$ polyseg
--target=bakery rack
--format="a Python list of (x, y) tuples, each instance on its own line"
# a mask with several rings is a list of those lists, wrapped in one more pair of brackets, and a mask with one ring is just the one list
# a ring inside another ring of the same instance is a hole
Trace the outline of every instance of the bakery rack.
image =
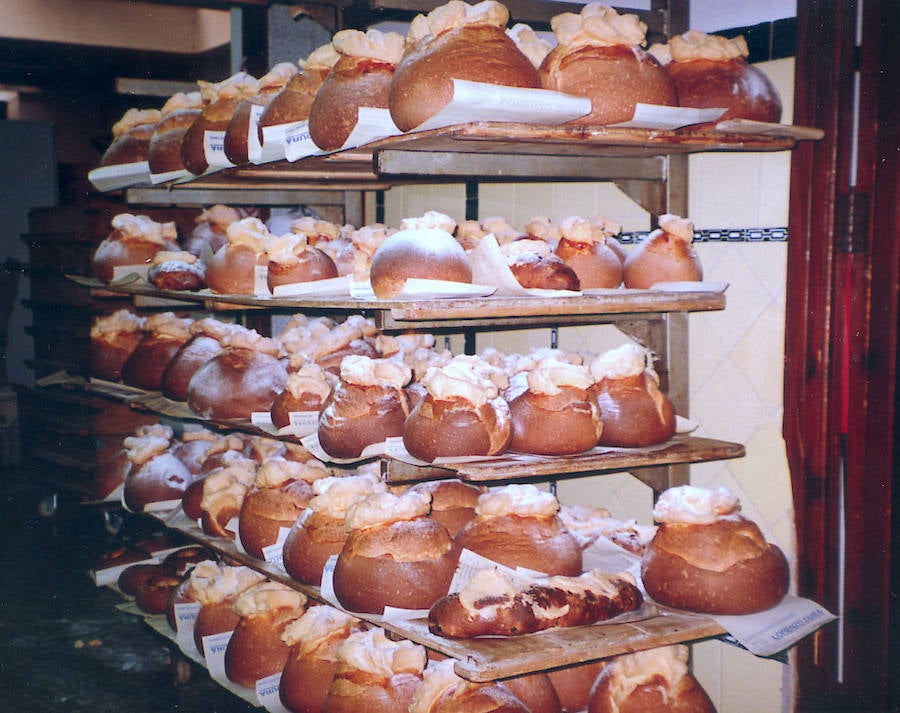
[[(672, 162), (697, 151), (790, 151), (797, 141), (819, 138), (819, 130), (796, 127), (730, 126), (727, 131), (647, 131), (630, 129), (473, 124), (390, 138), (334, 156), (227, 170), (182, 184), (128, 189), (125, 198), (134, 205), (231, 204), (293, 205), (326, 190), (340, 192), (382, 190), (404, 182), (428, 180), (467, 181), (612, 181), (653, 215), (677, 211), (687, 203), (683, 186), (671, 185)], [(611, 290), (569, 298), (450, 298), (422, 301), (303, 297), (290, 299), (163, 291), (126, 279), (111, 285), (92, 285), (93, 289), (140, 300), (165, 299), (214, 310), (301, 311), (311, 313), (361, 313), (373, 318), (382, 331), (500, 329), (579, 324), (612, 324), (657, 354), (661, 382), (679, 413), (688, 414), (688, 313), (725, 309), (724, 291)], [(457, 641), (432, 635), (422, 619), (406, 621), (372, 619), (390, 631), (454, 658), (457, 674), (472, 680), (485, 681), (587, 662), (637, 650), (721, 636), (725, 631), (708, 617), (660, 609), (647, 618), (548, 631), (524, 636)], [(743, 457), (743, 445), (682, 434), (655, 448), (597, 450), (576, 456), (553, 458), (517, 455), (482, 461), (419, 467), (385, 457), (381, 467), (386, 481), (397, 483), (456, 476), (473, 482), (492, 483), (628, 471), (657, 492), (688, 481), (688, 463)], [(207, 537), (196, 524), (177, 516), (166, 525), (228, 558), (256, 569), (321, 601), (321, 590), (296, 583), (280, 567), (249, 556), (231, 540)], [(156, 394), (116, 394), (116, 385), (86, 385), (141, 409), (173, 417), (192, 418), (184, 405), (170, 402)], [(208, 424), (217, 428), (253, 431), (250, 421)]]

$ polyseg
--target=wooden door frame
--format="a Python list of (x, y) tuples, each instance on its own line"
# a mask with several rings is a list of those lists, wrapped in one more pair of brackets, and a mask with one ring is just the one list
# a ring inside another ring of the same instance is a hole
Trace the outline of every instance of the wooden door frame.
[[(898, 553), (892, 551), (892, 501), (897, 499), (895, 465), (898, 280), (900, 258), (900, 187), (898, 183), (897, 59), (898, 4), (892, 0), (864, 0), (861, 11), (862, 43), (854, 46), (859, 10), (857, 0), (799, 0), (794, 123), (824, 128), (825, 140), (798, 146), (792, 158), (785, 343), (785, 437), (791, 474), (798, 539), (798, 591), (842, 615), (840, 623), (825, 627), (798, 646), (798, 711), (887, 710), (893, 696), (888, 678), (893, 665), (889, 635), (896, 623), (891, 616), (891, 574)], [(859, 115), (853, 120), (854, 70), (859, 67)]]

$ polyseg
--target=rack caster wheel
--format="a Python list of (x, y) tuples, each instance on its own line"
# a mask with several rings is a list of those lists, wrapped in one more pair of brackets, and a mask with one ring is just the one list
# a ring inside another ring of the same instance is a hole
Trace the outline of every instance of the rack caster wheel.
[(54, 494), (45, 497), (40, 500), (37, 507), (39, 515), (44, 518), (52, 518), (57, 514), (59, 507), (59, 495), (54, 493)]

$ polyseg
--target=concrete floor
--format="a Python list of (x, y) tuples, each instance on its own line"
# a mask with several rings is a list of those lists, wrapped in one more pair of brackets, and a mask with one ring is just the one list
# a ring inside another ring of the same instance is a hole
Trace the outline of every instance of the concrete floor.
[(97, 557), (119, 537), (147, 526), (129, 521), (114, 535), (110, 533), (99, 510), (63, 497), (53, 517), (40, 516), (38, 506), (49, 492), (33, 485), (31, 474), (20, 469), (0, 469), (0, 529), (0, 709), (5, 713), (135, 713), (173, 711), (188, 713), (235, 713), (258, 710), (215, 684), (202, 668), (192, 664), (188, 682), (176, 684), (176, 664), (181, 654), (139, 619), (115, 609), (123, 598), (109, 589), (95, 587), (87, 572)]

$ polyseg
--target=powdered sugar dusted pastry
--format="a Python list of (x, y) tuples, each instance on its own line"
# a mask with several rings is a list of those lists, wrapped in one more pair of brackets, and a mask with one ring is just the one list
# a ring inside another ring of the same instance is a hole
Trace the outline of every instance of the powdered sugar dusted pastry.
[(98, 246), (94, 253), (91, 264), (92, 274), (102, 282), (111, 282), (114, 278), (115, 267), (134, 265), (149, 265), (156, 253), (162, 250), (178, 250), (177, 239), (177, 230), (174, 222), (160, 223), (144, 215), (134, 215), (127, 212), (114, 216), (111, 222), (112, 231)]

